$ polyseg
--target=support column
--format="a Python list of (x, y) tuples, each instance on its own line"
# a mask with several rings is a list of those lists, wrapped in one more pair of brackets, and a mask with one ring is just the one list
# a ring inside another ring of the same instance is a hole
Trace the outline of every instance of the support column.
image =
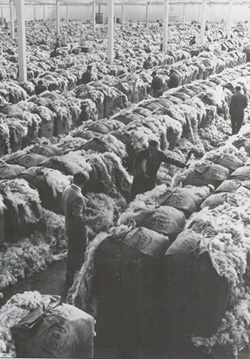
[(59, 35), (60, 35), (60, 7), (59, 0), (56, 0), (56, 34)]
[(108, 0), (108, 60), (111, 64), (113, 62), (114, 46), (114, 0)]
[(13, 40), (15, 36), (14, 29), (14, 17), (13, 4), (13, 0), (9, 0), (10, 17), (10, 29), (11, 37)]
[(3, 7), (1, 7), (1, 17), (3, 22), (3, 16), (4, 18), (3, 13)]
[(200, 24), (201, 20), (201, 6), (202, 5), (198, 4), (198, 21)]
[(68, 23), (69, 21), (69, 6), (67, 3), (66, 7), (67, 5), (66, 10), (66, 17)]
[(95, 18), (96, 12), (96, 4), (95, 0), (94, 0), (92, 4), (92, 18), (93, 32), (95, 32), (96, 26), (96, 22)]
[(247, 8), (249, 8), (249, 12), (248, 23), (248, 33), (250, 36), (250, 6)]
[(122, 30), (124, 30), (125, 20), (125, 0), (123, 0), (122, 5)]
[(163, 28), (163, 50), (166, 54), (167, 50), (168, 36), (168, 32), (169, 14), (169, 0), (164, 0), (164, 11)]
[(201, 17), (201, 27), (200, 38), (201, 44), (204, 44), (205, 40), (205, 32), (206, 16), (206, 8), (207, 2), (206, 0), (202, 0), (202, 8), (201, 12), (202, 10)]
[(36, 6), (35, 4), (33, 9), (34, 13), (34, 21), (36, 21)]
[(43, 20), (46, 21), (46, 7), (47, 6), (43, 5)]
[(185, 20), (186, 16), (185, 18), (186, 13), (185, 12), (186, 8), (186, 4), (183, 4), (183, 11), (182, 18), (182, 22), (185, 23)]
[(230, 38), (231, 34), (232, 23), (233, 15), (233, 0), (230, 0), (229, 5), (229, 16), (227, 30), (227, 38)]
[(148, 28), (149, 14), (149, 3), (151, 2), (147, 1), (146, 6), (146, 28)]
[(18, 0), (16, 3), (17, 25), (18, 50), (18, 54), (19, 76), (19, 82), (22, 82), (27, 81), (27, 73), (26, 54), (26, 47), (25, 26), (25, 16), (24, 5), (25, 7), (24, 1), (26, 0)]

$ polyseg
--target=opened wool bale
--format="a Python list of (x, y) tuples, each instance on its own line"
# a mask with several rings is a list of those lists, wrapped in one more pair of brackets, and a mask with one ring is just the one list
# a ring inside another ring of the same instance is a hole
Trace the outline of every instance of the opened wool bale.
[[(94, 283), (97, 305), (97, 322), (96, 326), (97, 334), (97, 344), (103, 345), (125, 350), (128, 349), (132, 350), (137, 346), (147, 346), (152, 339), (156, 335), (154, 324), (154, 314), (156, 310), (156, 294), (161, 286), (161, 263), (159, 255), (163, 257), (163, 250), (166, 246), (167, 240), (162, 236), (160, 237), (157, 233), (143, 229), (147, 236), (146, 240), (140, 242), (137, 247), (138, 236), (133, 235), (124, 239), (116, 238), (110, 236), (104, 239), (99, 245), (95, 252), (94, 261), (95, 272)], [(132, 245), (133, 237), (136, 243)]]
[(216, 333), (229, 302), (229, 287), (226, 278), (218, 275), (213, 266), (208, 252), (199, 253), (191, 252), (184, 254), (169, 254), (164, 257), (163, 274), (164, 278), (163, 291), (162, 306), (161, 310), (163, 321), (164, 334), (167, 339), (169, 335), (173, 343), (177, 343), (186, 336), (190, 336), (194, 335), (207, 337)]

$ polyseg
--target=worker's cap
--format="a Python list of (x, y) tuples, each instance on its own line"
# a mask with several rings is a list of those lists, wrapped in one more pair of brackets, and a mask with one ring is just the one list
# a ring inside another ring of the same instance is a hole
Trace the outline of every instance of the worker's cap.
[(156, 71), (153, 71), (152, 76), (156, 76), (157, 75)]
[(235, 88), (235, 90), (240, 91), (241, 91), (241, 86), (239, 85), (238, 84)]

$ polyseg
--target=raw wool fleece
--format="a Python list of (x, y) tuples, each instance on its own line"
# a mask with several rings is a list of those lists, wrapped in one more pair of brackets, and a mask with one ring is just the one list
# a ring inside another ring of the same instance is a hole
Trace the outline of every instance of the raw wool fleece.
[(96, 171), (97, 172), (97, 176), (101, 183), (103, 184), (105, 192), (112, 197), (115, 197), (117, 192), (116, 189), (115, 184), (113, 183), (111, 175), (109, 173), (102, 154), (95, 153), (91, 152), (88, 157), (88, 161), (91, 165)]
[(88, 163), (87, 162), (87, 158), (86, 153), (83, 149), (79, 151), (71, 151), (64, 155), (60, 156), (56, 156), (51, 158), (52, 162), (54, 158), (54, 160), (62, 163), (65, 167), (70, 175), (74, 175), (75, 173), (80, 172), (84, 173), (84, 174), (88, 180), (89, 178), (89, 174), (92, 169), (92, 166)]
[(230, 286), (230, 307), (222, 319), (221, 324), (216, 334), (209, 338), (193, 337), (193, 341), (196, 346), (206, 346), (211, 349), (214, 345), (222, 345), (227, 347), (233, 351), (235, 357), (238, 357), (238, 352), (243, 349), (249, 346), (249, 341), (250, 331), (249, 327), (250, 309), (249, 301), (250, 297), (249, 285), (249, 278), (250, 256), (249, 258), (250, 244), (249, 218), (250, 208), (249, 203), (250, 191), (245, 188), (241, 187), (235, 192), (237, 201), (238, 207), (232, 206), (226, 203), (212, 210), (206, 208), (199, 213), (194, 214), (186, 224), (186, 228), (191, 228), (204, 236), (201, 250), (208, 250), (214, 266), (218, 274), (226, 277)]
[(16, 357), (16, 352), (14, 342), (12, 338), (11, 327), (17, 324), (31, 311), (39, 307), (44, 297), (38, 291), (30, 292), (32, 291), (27, 291), (21, 294), (16, 294), (11, 297), (4, 306), (1, 307), (0, 312), (0, 357)]
[(94, 279), (95, 275), (94, 260), (95, 252), (100, 244), (109, 234), (105, 232), (101, 232), (101, 233), (97, 235), (87, 248), (85, 255), (85, 260), (80, 270), (76, 275), (73, 285), (69, 291), (68, 296), (66, 302), (75, 306), (82, 310), (83, 310), (90, 314), (95, 318), (97, 317), (97, 305), (94, 290)]
[(61, 138), (59, 144), (58, 142), (58, 147), (61, 148), (64, 154), (71, 153), (69, 152), (80, 150), (88, 140), (84, 139), (80, 137), (72, 137), (71, 135), (67, 135), (67, 136)]
[(44, 209), (41, 218), (41, 228), (27, 237), (15, 243), (5, 243), (5, 246), (0, 253), (0, 265), (1, 269), (0, 280), (0, 289), (4, 289), (11, 284), (15, 284), (19, 278), (24, 278), (31, 275), (37, 271), (46, 269), (48, 264), (65, 258), (67, 253), (67, 239), (65, 231), (64, 217)]
[[(26, 180), (17, 178), (12, 180), (4, 181), (0, 182), (0, 189), (2, 192), (3, 197), (10, 201), (16, 213), (18, 221), (23, 224), (28, 223), (36, 223), (38, 220), (38, 214), (41, 214), (42, 209), (39, 195), (37, 190), (31, 188)], [(38, 213), (36, 213), (34, 213), (34, 204), (36, 205), (36, 209)]]
[(60, 171), (47, 168), (41, 168), (41, 170), (44, 176), (45, 176), (45, 180), (47, 184), (51, 189), (53, 193), (53, 197), (55, 198), (59, 195), (57, 194), (61, 194), (66, 187), (71, 184), (71, 176), (67, 176), (63, 175)]
[(125, 169), (122, 164), (122, 162), (120, 158), (114, 153), (110, 152), (107, 152), (103, 154), (103, 158), (105, 162), (109, 172), (112, 178), (112, 183), (115, 183), (118, 191), (123, 195), (126, 197), (129, 196), (131, 189), (132, 178), (131, 177)]
[(97, 214), (102, 216), (102, 219), (92, 225), (91, 227), (94, 232), (98, 233), (101, 231), (106, 231), (111, 227), (114, 225), (115, 217), (117, 215), (118, 209), (114, 200), (108, 196), (102, 193), (88, 193), (87, 196), (88, 200), (87, 205), (87, 212), (90, 216), (97, 215)]

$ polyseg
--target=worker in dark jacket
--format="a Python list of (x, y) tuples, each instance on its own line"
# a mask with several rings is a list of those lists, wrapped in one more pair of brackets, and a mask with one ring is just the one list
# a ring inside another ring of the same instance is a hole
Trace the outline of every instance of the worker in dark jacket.
[(235, 90), (236, 91), (234, 95), (232, 95), (229, 108), (230, 112), (231, 119), (232, 133), (233, 134), (234, 134), (238, 133), (242, 125), (244, 116), (244, 110), (247, 106), (247, 97), (243, 94), (241, 92), (241, 86), (237, 86), (236, 85)]
[(87, 84), (92, 81), (92, 66), (88, 65), (87, 67), (87, 71), (83, 73), (82, 78), (82, 82), (85, 84)]
[(39, 80), (37, 85), (35, 87), (35, 94), (38, 95), (45, 91), (49, 90), (48, 89), (46, 85), (44, 85), (42, 80)]
[(76, 173), (73, 178), (73, 183), (65, 189), (62, 195), (62, 204), (65, 216), (66, 234), (68, 238), (67, 270), (66, 271), (66, 281), (67, 287), (71, 287), (76, 272), (79, 271), (84, 261), (84, 257), (87, 244), (88, 244), (87, 229), (86, 225), (89, 223), (100, 220), (100, 215), (86, 218), (86, 208), (87, 198), (83, 196), (82, 191), (87, 179), (83, 173)]
[(143, 66), (144, 69), (148, 69), (152, 67), (151, 57), (150, 56), (144, 61)]
[(175, 71), (174, 69), (170, 69), (170, 77), (168, 83), (168, 85), (169, 89), (177, 87), (180, 85), (180, 79), (178, 75)]
[(152, 74), (153, 79), (152, 80), (151, 84), (152, 96), (156, 98), (160, 97), (162, 95), (163, 91), (163, 83), (162, 79), (158, 76), (156, 72), (154, 71)]
[(166, 155), (161, 151), (158, 148), (159, 145), (157, 141), (150, 139), (148, 148), (140, 151), (136, 154), (134, 162), (135, 174), (132, 185), (131, 192), (131, 200), (133, 200), (137, 194), (146, 192), (154, 188), (156, 184), (157, 173), (160, 166), (162, 162), (174, 165), (181, 168), (185, 168), (186, 164), (180, 161), (174, 159)]

